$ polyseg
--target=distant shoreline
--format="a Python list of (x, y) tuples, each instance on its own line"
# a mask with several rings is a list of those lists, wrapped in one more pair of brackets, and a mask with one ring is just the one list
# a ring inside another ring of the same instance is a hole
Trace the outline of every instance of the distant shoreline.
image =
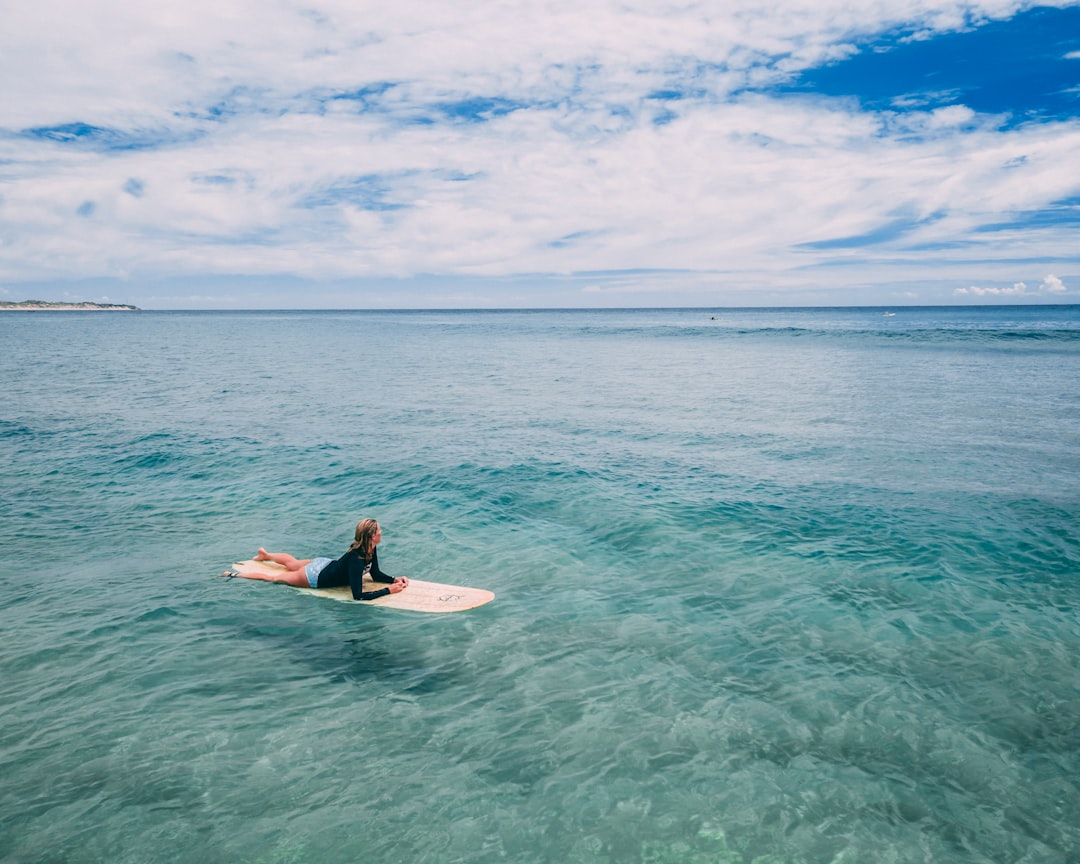
[(85, 302), (61, 302), (28, 300), (18, 302), (0, 301), (0, 311), (139, 311), (138, 307), (126, 304), (116, 304)]

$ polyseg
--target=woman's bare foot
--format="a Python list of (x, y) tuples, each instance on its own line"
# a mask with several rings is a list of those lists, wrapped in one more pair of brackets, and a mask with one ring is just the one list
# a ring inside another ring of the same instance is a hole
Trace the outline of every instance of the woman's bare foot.
[(259, 561), (263, 561), (270, 560), (269, 554), (263, 547), (259, 547), (258, 551), (253, 560)]

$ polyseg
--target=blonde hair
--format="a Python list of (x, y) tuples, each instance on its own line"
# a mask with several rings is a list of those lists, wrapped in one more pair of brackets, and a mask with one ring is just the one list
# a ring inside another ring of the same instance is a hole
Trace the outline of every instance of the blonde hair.
[(379, 529), (379, 523), (374, 518), (366, 518), (358, 521), (355, 531), (354, 541), (350, 547), (349, 551), (351, 552), (359, 550), (365, 558), (370, 558), (374, 548), (372, 540)]

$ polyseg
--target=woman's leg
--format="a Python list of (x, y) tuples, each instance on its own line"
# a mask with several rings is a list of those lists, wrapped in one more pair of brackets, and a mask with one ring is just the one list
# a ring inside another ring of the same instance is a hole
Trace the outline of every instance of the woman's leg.
[(232, 575), (243, 578), (288, 584), (297, 587), (309, 588), (309, 582), (303, 564), (297, 569), (284, 569), (277, 571), (258, 571), (242, 572), (230, 571)]
[(270, 561), (278, 564), (284, 567), (288, 570), (302, 570), (312, 559), (298, 559), (287, 553), (275, 553), (267, 552), (264, 548), (260, 547), (253, 559), (257, 561)]
[(271, 553), (260, 547), (254, 557), (254, 561), (271, 562), (279, 565), (283, 569), (268, 568), (264, 571), (237, 572), (230, 571), (239, 577), (287, 584), (297, 587), (310, 587), (305, 568), (314, 559), (298, 559), (287, 553)]

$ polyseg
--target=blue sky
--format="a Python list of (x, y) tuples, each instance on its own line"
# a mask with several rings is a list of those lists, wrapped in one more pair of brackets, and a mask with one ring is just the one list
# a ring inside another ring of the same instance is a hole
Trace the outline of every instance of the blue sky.
[(1080, 2), (1036, 6), (1017, 2), (794, 0), (724, 2), (414, 2), (192, 0), (164, 11), (133, 0), (41, 0), (6, 11), (0, 52), (0, 299), (89, 299), (159, 308), (373, 308), (912, 304), (1080, 301)]

